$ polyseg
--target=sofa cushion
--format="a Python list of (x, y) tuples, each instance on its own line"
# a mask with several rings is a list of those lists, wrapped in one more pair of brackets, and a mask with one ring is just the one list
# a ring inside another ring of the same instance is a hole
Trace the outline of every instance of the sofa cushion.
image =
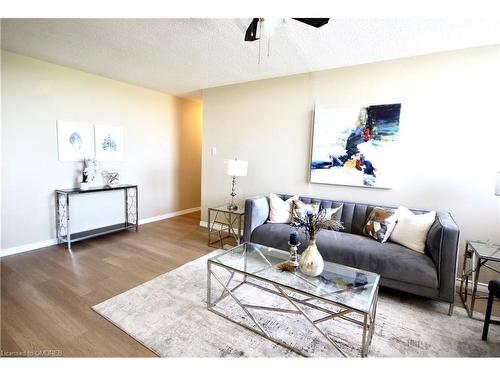
[(391, 241), (398, 243), (411, 249), (423, 253), (425, 252), (426, 243), (428, 232), (435, 220), (436, 212), (432, 211), (424, 214), (414, 214), (407, 208), (403, 206), (400, 206), (397, 211), (398, 221), (390, 237)]
[(270, 210), (269, 221), (275, 223), (291, 223), (292, 219), (293, 201), (298, 199), (298, 194), (285, 200), (280, 198), (279, 196), (271, 192), (269, 198)]
[[(438, 277), (436, 268), (431, 258), (427, 255), (416, 252), (396, 243), (380, 243), (370, 238), (364, 236), (327, 230), (323, 230), (317, 235), (317, 246), (324, 260), (378, 273), (381, 277), (432, 288), (438, 288)], [(288, 224), (275, 224), (267, 223), (258, 227), (252, 233), (250, 241), (283, 250), (289, 250), (287, 243), (291, 229)], [(299, 249), (299, 253), (306, 247), (307, 241), (303, 233), (299, 230), (299, 239), (302, 244)]]

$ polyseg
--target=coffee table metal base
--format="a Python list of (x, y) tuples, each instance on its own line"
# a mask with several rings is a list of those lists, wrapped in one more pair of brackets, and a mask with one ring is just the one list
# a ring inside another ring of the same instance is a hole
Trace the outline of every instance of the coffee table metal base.
[[(289, 288), (260, 277), (235, 270), (209, 260), (207, 264), (207, 309), (212, 312), (222, 317), (254, 332), (300, 355), (307, 357), (309, 355), (298, 348), (293, 347), (281, 340), (273, 337), (250, 311), (257, 310), (302, 315), (306, 320), (313, 327), (324, 337), (326, 341), (344, 357), (349, 357), (346, 353), (332, 337), (321, 328), (319, 324), (335, 319), (343, 319), (362, 327), (361, 349), (360, 353), (361, 357), (366, 357), (371, 343), (374, 330), (378, 295), (378, 286), (375, 292), (375, 297), (368, 313), (334, 303), (328, 300)], [(244, 303), (233, 293), (243, 285), (248, 285), (286, 299), (293, 307), (293, 309), (285, 309)], [(232, 298), (256, 326), (251, 326), (235, 320), (214, 308), (219, 302), (228, 297)], [(303, 305), (326, 314), (323, 318), (316, 319), (312, 318), (303, 310)], [(212, 278), (223, 287), (222, 293), (212, 302)], [(225, 282), (212, 269), (212, 267), (223, 268), (229, 272), (229, 279)], [(243, 275), (243, 281), (230, 289), (229, 286), (236, 273)], [(331, 305), (339, 309), (337, 312), (316, 304), (319, 300), (325, 305)], [(356, 319), (346, 314), (355, 314), (360, 316), (361, 320)], [(290, 295), (288, 291), (305, 298), (300, 298)], [(271, 287), (263, 286), (262, 282)], [(253, 281), (258, 280), (260, 284)]]

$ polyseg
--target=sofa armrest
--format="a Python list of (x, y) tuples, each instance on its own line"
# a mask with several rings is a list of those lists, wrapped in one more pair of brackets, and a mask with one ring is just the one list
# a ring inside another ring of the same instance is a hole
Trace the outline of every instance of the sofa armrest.
[(246, 199), (245, 204), (244, 227), (243, 241), (245, 242), (250, 241), (251, 234), (255, 228), (265, 223), (269, 216), (269, 203), (267, 197), (263, 196), (257, 196)]
[(458, 254), (459, 232), (459, 228), (449, 213), (443, 212), (437, 212), (435, 221), (429, 231), (427, 239), (427, 250), (432, 258), (437, 268), (439, 281), (439, 295), (440, 299), (451, 303), (454, 302)]

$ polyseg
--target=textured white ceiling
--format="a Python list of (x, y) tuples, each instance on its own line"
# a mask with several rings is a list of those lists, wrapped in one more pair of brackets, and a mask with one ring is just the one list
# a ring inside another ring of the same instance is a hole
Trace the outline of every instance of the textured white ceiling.
[(1, 26), (1, 42), (4, 49), (62, 65), (184, 97), (199, 98), (201, 89), (236, 83), (383, 60), (476, 46), (500, 43), (500, 22), (496, 19), (334, 19), (319, 30), (291, 19), (272, 36), (269, 57), (267, 57), (267, 42), (263, 43), (261, 63), (258, 64), (258, 42), (243, 42), (244, 34), (233, 19), (3, 19)]

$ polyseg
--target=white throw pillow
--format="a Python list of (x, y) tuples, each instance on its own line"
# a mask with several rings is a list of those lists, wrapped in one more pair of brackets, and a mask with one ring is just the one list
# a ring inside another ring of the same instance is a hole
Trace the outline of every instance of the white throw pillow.
[(270, 211), (269, 222), (276, 223), (291, 223), (292, 219), (293, 201), (299, 199), (298, 195), (293, 196), (285, 201), (275, 194), (270, 192)]
[(390, 236), (390, 240), (400, 244), (418, 252), (425, 253), (425, 244), (428, 232), (435, 220), (436, 214), (435, 210), (424, 214), (415, 214), (407, 208), (403, 206), (400, 206), (397, 211), (398, 220), (396, 225)]

